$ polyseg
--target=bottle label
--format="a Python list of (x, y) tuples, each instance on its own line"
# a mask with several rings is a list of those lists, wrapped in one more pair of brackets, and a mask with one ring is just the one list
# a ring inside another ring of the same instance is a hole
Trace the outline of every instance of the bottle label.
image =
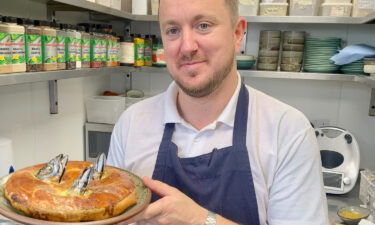
[(120, 59), (120, 43), (116, 41), (115, 44), (115, 61), (119, 61)]
[(25, 36), (26, 40), (26, 54), (27, 64), (41, 64), (42, 62), (42, 39), (41, 35), (27, 35)]
[(76, 50), (75, 39), (77, 38), (71, 37), (67, 37), (67, 62), (76, 62)]
[(135, 52), (134, 50), (135, 55), (134, 57), (135, 63), (139, 62), (144, 61), (144, 44), (142, 43), (136, 43), (135, 46)]
[(134, 62), (134, 54), (135, 56), (134, 49), (134, 43), (132, 42), (124, 42), (122, 43), (121, 44), (121, 61), (122, 63), (133, 64)]
[(152, 62), (152, 46), (149, 44), (145, 44), (144, 51), (144, 61), (147, 62)]
[(56, 36), (52, 36), (44, 35), (42, 37), (42, 54), (43, 62), (46, 63), (56, 63), (57, 61), (57, 49), (56, 40)]
[(81, 44), (81, 39), (79, 38), (75, 38), (75, 42), (76, 56), (76, 61), (81, 61), (81, 56), (82, 52), (81, 54), (82, 49)]
[(10, 34), (11, 38), (12, 54), (12, 63), (15, 64), (19, 64), (24, 63), (26, 62), (25, 55), (25, 45), (24, 34)]
[(5, 33), (0, 33), (0, 65), (10, 65), (12, 62), (11, 43), (11, 38), (9, 34)]
[(97, 62), (102, 61), (101, 58), (101, 40), (91, 40), (91, 61), (93, 61)]
[(65, 63), (66, 61), (66, 45), (65, 47), (66, 41), (66, 37), (62, 36), (58, 36), (56, 37), (57, 49), (57, 62), (60, 63)]
[(90, 60), (90, 39), (82, 39), (82, 61), (85, 62), (89, 62)]

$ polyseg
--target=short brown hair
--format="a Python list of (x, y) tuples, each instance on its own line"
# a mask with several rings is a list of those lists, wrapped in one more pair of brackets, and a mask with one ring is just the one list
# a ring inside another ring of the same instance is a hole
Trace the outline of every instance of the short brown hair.
[[(226, 5), (228, 6), (229, 13), (232, 21), (231, 21), (234, 26), (239, 16), (238, 9), (239, 0), (224, 0)], [(159, 1), (159, 6), (160, 4), (160, 0)]]
[(238, 10), (238, 6), (239, 2), (238, 0), (225, 0), (225, 4), (227, 5), (231, 19), (233, 21), (231, 21), (233, 25), (235, 24), (239, 16)]

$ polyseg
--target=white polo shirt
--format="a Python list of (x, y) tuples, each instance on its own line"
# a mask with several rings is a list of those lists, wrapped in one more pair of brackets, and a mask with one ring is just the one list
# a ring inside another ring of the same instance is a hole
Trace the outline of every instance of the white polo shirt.
[[(249, 92), (249, 103), (247, 133), (247, 146), (257, 201), (261, 225), (329, 225), (326, 198), (323, 188), (320, 153), (314, 131), (309, 122), (301, 112), (253, 88), (246, 86)], [(223, 148), (232, 145), (232, 138), (236, 105), (242, 80), (239, 75), (237, 88), (225, 109), (217, 119), (203, 129), (198, 131), (180, 117), (176, 107), (177, 87), (173, 81), (166, 92), (145, 100), (134, 105), (125, 111), (115, 126), (112, 136), (108, 158), (108, 164), (128, 170), (140, 176), (152, 176), (156, 161), (159, 147), (164, 130), (165, 123), (176, 123), (172, 140), (178, 147), (178, 156), (182, 158), (187, 157), (194, 157), (211, 152), (215, 148)]]

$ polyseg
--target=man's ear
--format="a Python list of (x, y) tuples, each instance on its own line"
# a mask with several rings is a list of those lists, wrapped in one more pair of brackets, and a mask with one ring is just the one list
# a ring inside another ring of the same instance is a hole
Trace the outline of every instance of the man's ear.
[(236, 53), (239, 53), (241, 49), (242, 43), (244, 36), (244, 35), (247, 31), (247, 22), (245, 18), (241, 17), (239, 17), (236, 23), (235, 28), (235, 38), (236, 42), (235, 43), (235, 47)]

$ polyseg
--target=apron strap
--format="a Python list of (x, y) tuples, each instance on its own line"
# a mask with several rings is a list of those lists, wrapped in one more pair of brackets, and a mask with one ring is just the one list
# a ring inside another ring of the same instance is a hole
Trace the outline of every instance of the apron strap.
[(249, 94), (247, 89), (243, 83), (242, 82), (237, 104), (235, 118), (234, 125), (233, 140), (233, 145), (239, 145), (246, 146), (247, 124), (248, 116)]

